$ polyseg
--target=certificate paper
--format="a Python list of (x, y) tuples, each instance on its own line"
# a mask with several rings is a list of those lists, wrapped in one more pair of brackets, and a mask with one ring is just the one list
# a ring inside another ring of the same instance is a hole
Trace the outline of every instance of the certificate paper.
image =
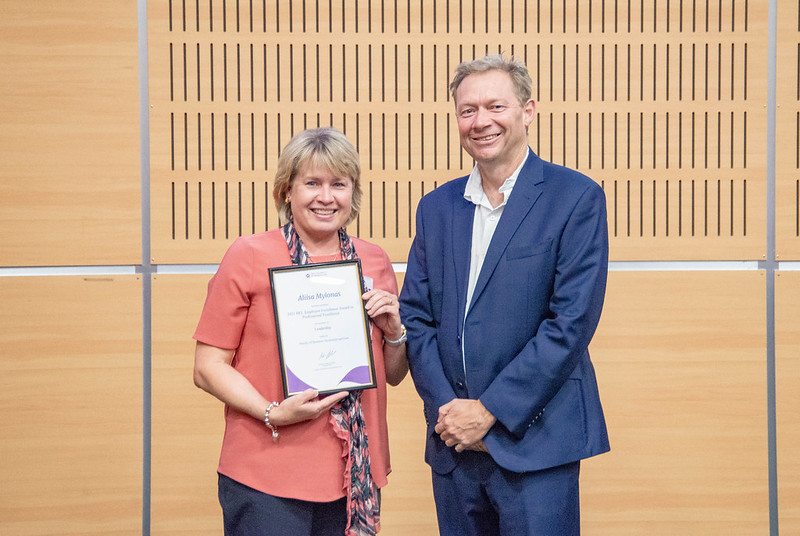
[(285, 397), (296, 394), (310, 387), (323, 394), (344, 390), (372, 388), (376, 386), (368, 318), (361, 296), (364, 291), (360, 260), (343, 261), (292, 266), (269, 269)]

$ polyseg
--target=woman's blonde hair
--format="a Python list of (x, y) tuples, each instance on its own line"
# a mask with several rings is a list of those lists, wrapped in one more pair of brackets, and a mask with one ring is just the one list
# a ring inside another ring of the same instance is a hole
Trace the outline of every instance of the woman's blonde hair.
[(279, 157), (273, 190), (273, 198), (279, 213), (279, 221), (282, 226), (292, 218), (291, 205), (286, 200), (292, 181), (301, 167), (305, 165), (324, 167), (337, 177), (350, 178), (353, 183), (353, 192), (351, 202), (351, 212), (346, 224), (355, 220), (359, 214), (362, 195), (360, 180), (361, 167), (359, 155), (344, 134), (334, 128), (325, 127), (321, 128), (305, 130), (295, 135), (288, 143)]

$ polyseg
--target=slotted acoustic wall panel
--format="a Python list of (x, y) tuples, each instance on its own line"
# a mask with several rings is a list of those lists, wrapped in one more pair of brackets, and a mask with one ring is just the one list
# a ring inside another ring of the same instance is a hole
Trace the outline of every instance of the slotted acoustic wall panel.
[(599, 1), (467, 0), (441, 2), (370, 0), (174, 0), (149, 3), (152, 200), (152, 250), (155, 263), (216, 262), (234, 237), (276, 227), (277, 219), (270, 193), (278, 156), (292, 135), (305, 128), (331, 125), (344, 131), (362, 155), (365, 202), (350, 232), (382, 244), (396, 262), (404, 260), (414, 232), (414, 211), (421, 196), (443, 182), (469, 172), (473, 160), (461, 150), (447, 84), (458, 62), (498, 51), (524, 59), (531, 70), (538, 115), (530, 130), (531, 145), (543, 158), (581, 170), (601, 183), (607, 194), (613, 259), (735, 259), (763, 257), (766, 228), (766, 104), (767, 3), (742, 0)]

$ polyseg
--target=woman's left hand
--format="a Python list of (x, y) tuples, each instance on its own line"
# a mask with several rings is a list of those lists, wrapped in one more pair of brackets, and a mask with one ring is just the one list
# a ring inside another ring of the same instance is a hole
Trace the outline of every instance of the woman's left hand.
[(365, 301), (365, 308), (368, 314), (375, 324), (384, 334), (389, 339), (395, 340), (401, 337), (402, 333), (402, 325), (399, 313), (399, 302), (397, 296), (386, 291), (378, 289), (374, 289), (363, 294), (362, 297)]
[[(398, 297), (391, 293), (380, 289), (374, 289), (363, 294), (362, 297), (365, 301), (365, 308), (375, 326), (382, 331), (385, 339), (394, 340), (400, 339), (403, 334), (403, 328), (399, 312), (399, 304)], [(408, 372), (408, 362), (405, 343), (398, 345), (384, 345), (383, 349), (386, 377), (386, 381), (391, 385), (398, 385)]]

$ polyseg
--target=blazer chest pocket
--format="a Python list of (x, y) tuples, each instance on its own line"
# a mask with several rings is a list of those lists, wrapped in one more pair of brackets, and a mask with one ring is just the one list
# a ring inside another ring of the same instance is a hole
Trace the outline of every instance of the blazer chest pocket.
[(508, 247), (506, 254), (507, 261), (508, 260), (522, 259), (546, 253), (550, 251), (552, 247), (553, 239), (549, 237), (548, 239), (532, 244), (527, 244), (520, 246)]

